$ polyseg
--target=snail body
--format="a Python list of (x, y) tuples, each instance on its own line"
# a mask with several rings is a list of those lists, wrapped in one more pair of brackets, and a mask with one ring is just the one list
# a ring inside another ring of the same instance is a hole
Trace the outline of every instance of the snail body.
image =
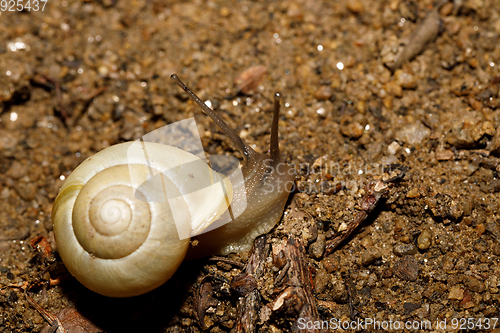
[[(242, 153), (244, 160), (241, 170), (244, 182), (240, 184), (213, 170), (200, 158), (190, 153), (171, 146), (140, 141), (123, 143), (109, 147), (88, 158), (78, 166), (66, 180), (54, 203), (52, 218), (58, 251), (69, 272), (88, 288), (103, 295), (114, 297), (127, 297), (142, 294), (152, 290), (164, 283), (174, 274), (189, 250), (190, 257), (196, 257), (249, 250), (256, 236), (269, 232), (280, 219), (295, 176), (293, 169), (284, 163), (279, 151), (278, 134), (279, 95), (275, 95), (275, 104), (271, 135), (270, 155), (258, 154), (248, 145), (212, 110), (208, 107), (173, 74), (172, 78), (216, 123)], [(189, 245), (189, 239), (196, 235), (200, 244), (192, 249)]]
[[(237, 253), (250, 250), (254, 241), (258, 236), (268, 233), (277, 223), (280, 219), (295, 177), (294, 171), (280, 159), (274, 160), (265, 155), (256, 153), (248, 159), (257, 165), (244, 165), (242, 169), (245, 187), (242, 196), (246, 204), (244, 211), (235, 213), (235, 217), (232, 221), (203, 234), (197, 235), (198, 245), (194, 247), (189, 247), (188, 258), (199, 258), (208, 254), (226, 255), (233, 252)], [(240, 199), (239, 193), (243, 189), (234, 189), (232, 208)], [(216, 220), (213, 225), (218, 225)]]

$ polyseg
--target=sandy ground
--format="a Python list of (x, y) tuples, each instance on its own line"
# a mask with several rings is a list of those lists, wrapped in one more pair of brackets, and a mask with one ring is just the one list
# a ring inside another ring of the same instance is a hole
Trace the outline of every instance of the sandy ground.
[[(43, 10), (12, 11), (1, 2), (0, 25), (0, 332), (40, 332), (46, 322), (27, 300), (22, 289), (30, 285), (30, 295), (46, 310), (56, 314), (63, 308), (74, 307), (104, 331), (193, 332), (229, 332), (236, 320), (235, 300), (226, 283), (241, 271), (236, 266), (199, 260), (185, 263), (167, 284), (148, 294), (130, 299), (111, 299), (89, 292), (67, 273), (57, 254), (50, 216), (54, 200), (66, 177), (86, 158), (111, 145), (136, 139), (153, 130), (182, 119), (195, 117), (205, 151), (212, 155), (225, 154), (241, 157), (233, 145), (168, 77), (175, 71), (204, 101), (208, 100), (221, 117), (260, 153), (268, 151), (273, 92), (281, 90), (284, 100), (280, 120), (280, 141), (285, 160), (297, 170), (296, 187), (285, 208), (285, 216), (268, 238), (274, 244), (286, 233), (301, 238), (309, 255), (314, 294), (321, 319), (375, 318), (381, 321), (429, 321), (433, 324), (446, 319), (450, 331), (456, 330), (469, 318), (478, 331), (499, 317), (500, 233), (499, 207), (500, 103), (500, 3), (495, 0), (459, 0), (437, 4), (432, 1), (252, 1), (47, 1)], [(367, 182), (383, 178), (383, 166), (396, 163), (409, 168), (401, 182), (392, 184), (374, 212), (337, 251), (325, 256), (325, 243), (344, 230), (356, 213)], [(196, 312), (196, 286), (208, 275), (213, 277), (215, 303), (200, 324)], [(298, 319), (294, 314), (277, 312), (258, 321), (261, 332), (288, 332)], [(264, 306), (274, 300), (273, 280), (280, 271), (269, 262), (269, 272), (259, 284)], [(28, 244), (38, 235), (46, 237), (56, 255), (45, 259)], [(249, 254), (229, 255), (229, 259), (244, 263)]]

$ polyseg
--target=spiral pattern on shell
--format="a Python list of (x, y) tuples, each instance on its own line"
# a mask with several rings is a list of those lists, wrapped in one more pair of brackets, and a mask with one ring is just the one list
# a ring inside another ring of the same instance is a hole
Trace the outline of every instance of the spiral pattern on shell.
[[(201, 232), (224, 213), (232, 196), (232, 188), (228, 179), (210, 169), (206, 163), (194, 155), (174, 147), (153, 143), (129, 142), (110, 147), (85, 160), (67, 179), (56, 199), (52, 214), (55, 235), (59, 253), (68, 270), (86, 287), (106, 296), (125, 297), (137, 295), (150, 291), (167, 281), (175, 272), (186, 254), (190, 236)], [(207, 181), (214, 186), (205, 186)]]

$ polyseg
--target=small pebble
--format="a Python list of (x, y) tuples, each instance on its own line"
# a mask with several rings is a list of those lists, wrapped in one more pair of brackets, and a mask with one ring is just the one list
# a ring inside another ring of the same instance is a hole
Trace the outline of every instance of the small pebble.
[(420, 188), (413, 188), (409, 190), (406, 195), (407, 198), (417, 198), (421, 196)]
[(396, 132), (396, 139), (407, 143), (411, 145), (415, 145), (420, 143), (425, 140), (430, 136), (431, 132), (429, 128), (424, 125), (419, 121), (405, 126), (400, 130)]
[(361, 263), (363, 266), (367, 266), (372, 264), (377, 260), (381, 258), (382, 256), (381, 252), (376, 249), (369, 249), (364, 251), (361, 257)]
[(223, 17), (227, 17), (229, 16), (231, 12), (230, 12), (229, 8), (225, 7), (222, 7), (220, 10), (220, 15)]
[(474, 306), (474, 304), (475, 303), (471, 302), (473, 297), (472, 298), (472, 294), (469, 290), (465, 289), (463, 294), (463, 298), (461, 302), (459, 304), (460, 307), (466, 308), (470, 308)]
[(309, 247), (309, 250), (312, 257), (316, 259), (320, 259), (322, 256), (324, 252), (325, 246), (325, 238), (326, 238), (324, 234), (319, 234), (316, 241)]
[(500, 238), (500, 226), (497, 222), (493, 221), (488, 221), (485, 226), (487, 231), (488, 231), (492, 234), (498, 239)]
[(364, 10), (364, 6), (360, 0), (348, 0), (347, 3), (347, 8), (353, 13), (358, 14), (363, 12)]
[(390, 267), (389, 267), (382, 272), (382, 277), (385, 278), (391, 278), (393, 275), (393, 269)]
[(340, 128), (342, 134), (352, 139), (357, 139), (361, 137), (364, 131), (364, 127), (358, 122), (355, 121), (345, 125)]
[(5, 151), (3, 150), (11, 149), (17, 146), (20, 139), (18, 135), (11, 131), (0, 129), (0, 152)]
[(395, 141), (394, 141), (388, 146), (388, 150), (389, 154), (394, 155), (395, 155), (398, 150), (401, 146)]
[(410, 281), (416, 281), (418, 277), (419, 271), (418, 263), (413, 256), (405, 255), (395, 264), (394, 268), (394, 272), (396, 276), (403, 280)]
[(329, 256), (325, 258), (324, 258), (322, 262), (323, 262), (323, 265), (329, 274), (340, 269), (340, 261), (339, 257), (335, 256)]
[(455, 269), (460, 271), (464, 271), (468, 269), (469, 267), (469, 265), (466, 260), (463, 259), (465, 258), (460, 258), (455, 265)]
[(443, 258), (441, 266), (442, 270), (446, 272), (450, 271), (453, 269), (455, 261), (455, 256), (452, 254), (448, 254)]
[(394, 73), (394, 74), (396, 81), (402, 88), (407, 89), (416, 89), (418, 85), (415, 76), (411, 74), (407, 73), (400, 69)]
[(372, 237), (365, 237), (361, 240), (360, 245), (361, 245), (365, 248), (368, 249), (372, 248), (374, 244)]
[(347, 301), (348, 297), (347, 289), (346, 288), (346, 284), (341, 280), (333, 280), (332, 285), (331, 294), (334, 301), (340, 303), (344, 303)]
[(394, 246), (393, 250), (394, 254), (401, 257), (405, 255), (412, 255), (418, 253), (418, 251), (415, 245), (411, 243), (409, 244), (399, 244), (395, 246)]
[(449, 211), (449, 216), (455, 219), (456, 219), (460, 218), (463, 214), (463, 212), (462, 207), (460, 203), (456, 203), (458, 204), (452, 204)]
[(418, 247), (419, 249), (423, 250), (427, 250), (431, 245), (432, 238), (432, 234), (428, 230), (424, 230), (418, 237), (417, 241)]
[(26, 174), (26, 166), (18, 161), (13, 161), (13, 162), (11, 166), (7, 172), (7, 175), (15, 179), (18, 179), (22, 177)]
[(483, 224), (479, 224), (474, 228), (476, 229), (474, 229), (476, 233), (480, 236), (486, 231), (485, 225)]
[(468, 277), (464, 282), (468, 289), (472, 291), (481, 293), (485, 290), (485, 286), (484, 282), (483, 282), (478, 279), (474, 277)]
[(37, 192), (38, 188), (36, 184), (32, 183), (27, 183), (17, 182), (15, 186), (16, 191), (25, 201), (33, 200)]
[(448, 297), (450, 299), (463, 300), (464, 290), (458, 286), (452, 286), (450, 289), (450, 291)]
[(301, 21), (303, 18), (304, 14), (304, 10), (301, 5), (295, 2), (290, 2), (287, 9), (287, 15), (292, 18), (298, 21)]
[(398, 97), (402, 97), (403, 93), (403, 90), (400, 84), (397, 83), (399, 82), (393, 81), (389, 81), (385, 86), (385, 90), (386, 90), (388, 94)]
[[(4, 253), (6, 252), (10, 249), (12, 242), (10, 241), (0, 241), (0, 252)], [(4, 267), (0, 265), (0, 273), (5, 273), (8, 271), (7, 268)], [(6, 269), (5, 271), (3, 270)]]
[(500, 256), (500, 244), (496, 243), (492, 246), (492, 251), (494, 255), (499, 256)]
[(448, 2), (442, 6), (440, 10), (440, 14), (443, 16), (449, 16), (452, 12), (454, 5), (452, 2)]
[(473, 198), (469, 197), (462, 197), (461, 206), (462, 206), (463, 214), (463, 215), (467, 216), (471, 215), (472, 211), (472, 210), (474, 207), (474, 202)]
[(98, 71), (99, 75), (103, 76), (104, 77), (108, 75), (109, 73), (109, 68), (107, 66), (103, 65), (102, 65), (98, 67)]
[(404, 303), (403, 306), (405, 315), (409, 315), (410, 314), (414, 311), (421, 307), (421, 304), (413, 303)]
[(322, 85), (316, 92), (315, 94), (315, 98), (318, 100), (326, 100), (330, 99), (333, 94), (333, 92), (330, 86), (324, 85)]
[(500, 125), (496, 130), (492, 138), (491, 143), (489, 149), (491, 152), (493, 154), (497, 156), (500, 155)]
[(344, 222), (342, 222), (338, 228), (337, 232), (341, 232), (347, 230), (347, 226), (348, 227), (346, 223)]
[(329, 275), (325, 269), (321, 269), (317, 271), (314, 281), (314, 290), (316, 294), (319, 294), (323, 292), (328, 285), (328, 284), (330, 280)]

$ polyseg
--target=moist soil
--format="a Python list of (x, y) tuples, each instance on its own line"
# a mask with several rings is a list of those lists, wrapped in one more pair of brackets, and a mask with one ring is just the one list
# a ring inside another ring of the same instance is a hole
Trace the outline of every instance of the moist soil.
[[(434, 330), (436, 322), (447, 320), (447, 331), (457, 331), (466, 320), (474, 323), (469, 330), (487, 330), (485, 323), (499, 317), (500, 255), (500, 94), (500, 2), (493, 0), (466, 0), (436, 3), (430, 0), (266, 1), (71, 1), (49, 0), (43, 8), (18, 11), (5, 1), (1, 1), (0, 26), (0, 332), (40, 332), (48, 323), (28, 301), (26, 294), (52, 315), (68, 307), (86, 318), (87, 329), (70, 328), (66, 331), (230, 332), (237, 320), (236, 300), (229, 283), (248, 259), (249, 252), (228, 255), (224, 261), (187, 260), (169, 282), (146, 295), (125, 299), (106, 298), (87, 290), (65, 270), (54, 239), (51, 212), (57, 193), (74, 168), (91, 155), (114, 144), (137, 139), (158, 128), (194, 116), (206, 154), (242, 157), (233, 144), (169, 77), (174, 72), (258, 152), (266, 153), (269, 146), (274, 92), (281, 91), (280, 144), (284, 159), (297, 170), (296, 182), (278, 225), (268, 235), (267, 241), (277, 245), (286, 234), (300, 238), (309, 259), (310, 281), (320, 320), (346, 321), (369, 318), (381, 321), (431, 321)], [(385, 166), (405, 167), (404, 177), (390, 186), (367, 219), (331, 254), (324, 250), (329, 240), (344, 231), (357, 213), (369, 182), (390, 178)], [(265, 310), (256, 321), (258, 332), (288, 332), (296, 329), (298, 319), (293, 310), (269, 312), (276, 295), (272, 286), (280, 270), (269, 257), (267, 272), (257, 283)], [(198, 286), (205, 281), (212, 281), (211, 304), (200, 319)], [(30, 240), (42, 235), (49, 245), (30, 246)], [(60, 319), (68, 328), (70, 319)]]

